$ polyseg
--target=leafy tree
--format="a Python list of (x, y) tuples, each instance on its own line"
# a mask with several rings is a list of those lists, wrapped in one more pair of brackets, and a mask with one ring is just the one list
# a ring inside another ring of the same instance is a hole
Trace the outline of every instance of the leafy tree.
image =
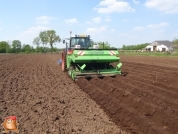
[(29, 44), (25, 44), (27, 45), (24, 45), (24, 49), (25, 53), (31, 53), (32, 51), (31, 46)]
[(178, 52), (178, 39), (176, 37), (173, 41), (173, 43), (177, 46), (175, 47)]
[[(40, 37), (35, 37), (37, 38), (34, 38), (33, 43), (35, 46), (36, 44), (38, 48), (39, 47), (41, 40), (40, 42)], [(37, 51), (36, 51), (37, 53), (39, 52)], [(38, 50), (38, 49), (37, 48), (37, 50)]]
[[(47, 45), (48, 41), (47, 32), (45, 31), (43, 31), (39, 33), (39, 37), (41, 41), (41, 42), (43, 45), (43, 49), (44, 49), (45, 49), (45, 45)], [(45, 51), (45, 50), (42, 50), (44, 51)]]
[(19, 40), (15, 40), (12, 42), (12, 46), (13, 52), (17, 53), (21, 51), (21, 42)]
[(6, 41), (1, 41), (0, 44), (0, 53), (5, 53), (9, 52), (10, 47)]
[(53, 30), (47, 30), (46, 32), (47, 36), (47, 40), (50, 45), (51, 49), (51, 54), (53, 50), (53, 44), (57, 42), (60, 42), (61, 40), (61, 39), (57, 34), (56, 36), (56, 32)]
[(143, 43), (145, 44), (132, 45), (127, 45), (129, 46), (123, 45), (122, 49), (125, 50), (140, 50), (144, 48), (150, 44), (148, 43)]
[(8, 45), (6, 48), (6, 53), (11, 53), (12, 51), (11, 46), (12, 42), (9, 40), (7, 41)]

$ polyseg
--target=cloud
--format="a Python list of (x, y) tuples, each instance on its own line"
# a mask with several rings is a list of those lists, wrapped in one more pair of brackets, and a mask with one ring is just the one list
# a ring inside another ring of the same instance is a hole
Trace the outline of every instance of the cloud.
[(139, 1), (135, 0), (132, 0), (134, 4), (139, 4)]
[(72, 18), (72, 19), (65, 20), (66, 23), (72, 23), (70, 24), (78, 23), (78, 22), (76, 18)]
[(108, 21), (112, 21), (111, 20), (109, 16), (106, 16), (105, 19), (105, 21), (110, 22)]
[(156, 24), (152, 24), (145, 26), (148, 28), (152, 28), (156, 29), (157, 28), (161, 28), (169, 26), (169, 23), (165, 22), (161, 22), (163, 23)]
[(153, 31), (152, 34), (153, 35), (160, 35), (166, 32), (163, 31), (165, 30), (160, 29), (160, 30)]
[(97, 8), (96, 6), (95, 8), (93, 9), (98, 11), (98, 13), (105, 13), (120, 12), (130, 12), (135, 11), (135, 10), (131, 8), (128, 2), (113, 0), (104, 0), (100, 2)]
[(139, 31), (144, 30), (144, 27), (140, 26), (138, 26), (134, 28), (134, 30)]
[(104, 26), (102, 26), (98, 28), (88, 28), (86, 31), (87, 34), (96, 34), (106, 31), (106, 27)]
[(91, 21), (87, 21), (84, 23), (88, 24), (92, 24), (92, 22)]
[(46, 16), (41, 16), (37, 18), (36, 19), (36, 23), (41, 24), (49, 24), (51, 22), (49, 21), (57, 18)]
[(144, 26), (137, 26), (132, 29), (136, 31), (141, 31), (145, 29), (150, 29), (157, 30), (155, 29), (159, 30), (170, 25), (168, 24), (170, 23), (164, 22), (157, 24), (151, 24)]
[(117, 30), (114, 29), (111, 29), (110, 32), (113, 33)]
[(28, 43), (31, 44), (34, 38), (38, 36), (40, 32), (46, 30), (50, 30), (50, 28), (48, 27), (38, 26), (36, 27), (31, 27), (29, 28), (25, 31), (15, 37), (15, 39), (17, 39), (24, 43)]
[(128, 36), (130, 34), (128, 33), (122, 33), (117, 36)]
[(87, 21), (85, 22), (86, 24), (99, 23), (101, 22), (101, 18), (100, 17), (96, 17), (94, 18), (90, 21)]
[(36, 27), (31, 27), (24, 32), (23, 34), (35, 34), (45, 30), (49, 30), (49, 28), (48, 27), (38, 26)]
[(178, 0), (147, 0), (145, 4), (146, 7), (151, 8), (157, 9), (157, 10), (162, 12), (166, 14), (171, 13), (178, 13)]
[(96, 23), (100, 23), (101, 22), (101, 18), (100, 17), (96, 17), (92, 19), (92, 22)]

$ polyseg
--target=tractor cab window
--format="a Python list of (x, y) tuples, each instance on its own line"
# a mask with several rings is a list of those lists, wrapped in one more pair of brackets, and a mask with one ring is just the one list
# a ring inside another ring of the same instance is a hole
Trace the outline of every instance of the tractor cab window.
[(79, 44), (77, 43), (77, 39), (76, 38), (72, 38), (71, 41), (71, 47), (75, 47), (75, 45)]
[(90, 45), (90, 39), (85, 37), (75, 37), (71, 39), (71, 47), (75, 47), (75, 45), (80, 45), (81, 48), (88, 48)]

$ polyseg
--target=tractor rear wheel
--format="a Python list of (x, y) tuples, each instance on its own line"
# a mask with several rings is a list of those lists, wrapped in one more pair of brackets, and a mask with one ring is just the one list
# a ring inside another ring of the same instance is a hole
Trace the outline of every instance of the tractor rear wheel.
[(62, 71), (65, 72), (66, 70), (66, 54), (65, 49), (62, 53)]

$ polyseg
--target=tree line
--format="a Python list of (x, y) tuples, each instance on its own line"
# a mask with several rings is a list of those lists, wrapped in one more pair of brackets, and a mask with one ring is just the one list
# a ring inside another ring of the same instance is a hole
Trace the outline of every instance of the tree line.
[[(53, 45), (58, 42), (61, 42), (61, 40), (60, 36), (56, 35), (56, 31), (52, 30), (47, 30), (45, 31), (41, 31), (38, 36), (34, 38), (32, 43), (37, 47), (35, 48), (28, 44), (24, 44), (22, 45), (21, 41), (17, 40), (13, 40), (11, 45), (9, 42), (4, 41), (0, 41), (0, 53), (35, 53), (35, 52), (37, 53), (42, 52), (40, 53), (45, 53), (50, 51), (51, 52), (56, 52), (58, 49), (55, 47)], [(144, 44), (130, 45), (124, 45), (119, 49), (126, 50), (140, 50), (144, 48), (150, 44), (151, 43), (142, 43)], [(103, 42), (102, 41), (96, 42), (92, 41), (92, 45), (98, 44), (99, 45), (99, 49), (103, 49), (114, 48), (116, 47), (111, 47), (111, 46), (107, 41)], [(172, 42), (177, 45), (177, 51), (178, 49), (178, 40), (176, 37)], [(46, 46), (49, 45), (50, 47), (50, 48)]]
[[(4, 41), (0, 41), (0, 53), (42, 53), (51, 52), (51, 48), (47, 47), (38, 46), (35, 48), (32, 46), (28, 44), (24, 44), (22, 45), (21, 41), (17, 40), (13, 40), (11, 45), (9, 42)], [(52, 51), (56, 52), (57, 51), (59, 50), (55, 47), (54, 47)]]
[(142, 43), (144, 44), (131, 45), (126, 45), (128, 46), (124, 45), (122, 46), (122, 50), (140, 50), (144, 48), (150, 44), (151, 43)]
[[(151, 43), (141, 43), (143, 44), (131, 45), (123, 45), (122, 48), (119, 49), (123, 50), (140, 50), (144, 48), (150, 44)], [(175, 46), (176, 50), (178, 50), (178, 38), (174, 38), (172, 42), (174, 45), (175, 43), (176, 48)]]
[[(23, 46), (20, 40), (13, 40), (12, 43), (5, 41), (0, 41), (0, 53), (37, 53), (42, 52), (40, 53), (52, 52), (56, 52), (57, 50), (57, 48), (52, 46), (57, 42), (60, 42), (61, 40), (61, 39), (57, 34), (56, 36), (56, 32), (53, 30), (48, 30), (40, 32), (38, 37), (34, 38), (33, 43), (32, 41), (33, 45), (36, 45), (36, 48), (35, 48), (32, 46), (28, 44), (23, 44)], [(49, 44), (50, 48), (46, 46)]]

